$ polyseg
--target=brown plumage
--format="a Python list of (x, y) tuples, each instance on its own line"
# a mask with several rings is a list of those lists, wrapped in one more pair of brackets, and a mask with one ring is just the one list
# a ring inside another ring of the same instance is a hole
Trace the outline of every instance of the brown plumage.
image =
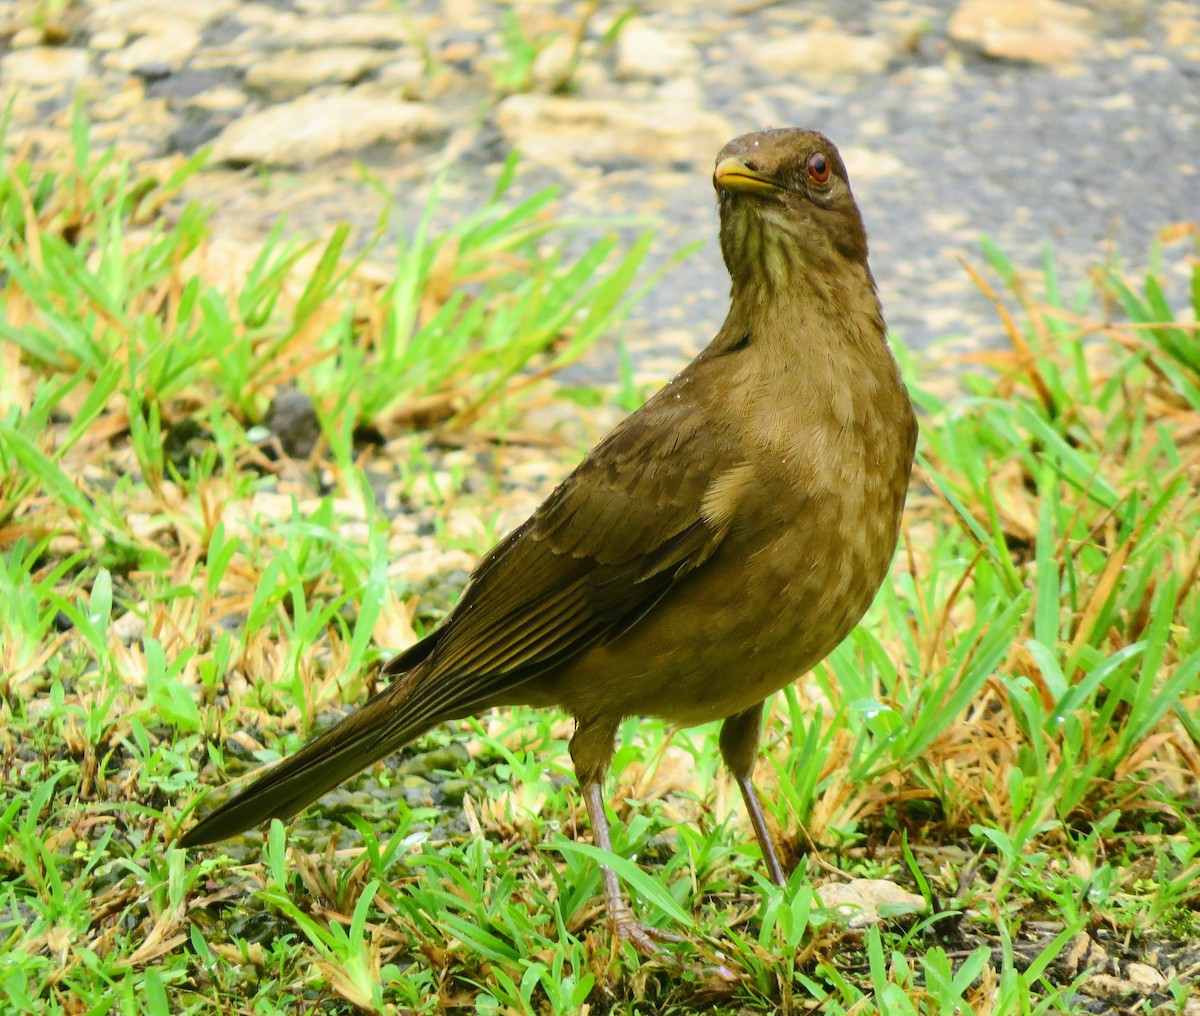
[[(791, 128), (744, 135), (722, 149), (715, 168), (722, 252), (732, 280), (731, 309), (717, 336), (679, 375), (604, 439), (530, 517), (481, 560), (456, 607), (437, 630), (384, 667), (394, 682), (356, 712), (273, 768), (182, 836), (184, 847), (220, 840), (275, 817), (286, 819), (368, 765), (401, 747), (435, 724), (503, 705), (561, 706), (578, 721), (570, 749), (599, 844), (610, 847), (601, 789), (622, 718), (649, 714), (683, 726), (724, 718), (719, 747), (742, 792), (772, 879), (784, 879), (751, 782), (764, 699), (824, 659), (862, 617), (882, 582), (894, 553), (918, 430), (911, 404), (886, 341), (883, 317), (867, 262), (867, 237), (837, 149), (821, 134)], [(616, 929), (649, 951), (653, 945), (622, 903), (614, 873), (605, 869), (606, 897)]]

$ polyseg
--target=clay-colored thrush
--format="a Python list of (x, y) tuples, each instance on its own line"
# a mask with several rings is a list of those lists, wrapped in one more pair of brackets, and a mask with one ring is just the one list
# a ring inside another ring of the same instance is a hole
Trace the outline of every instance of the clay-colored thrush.
[[(829, 655), (861, 618), (885, 577), (896, 545), (917, 434), (915, 415), (891, 352), (867, 255), (867, 237), (838, 151), (824, 135), (785, 128), (743, 135), (719, 152), (713, 177), (719, 204), (721, 249), (732, 280), (731, 309), (716, 337), (682, 372), (603, 440), (530, 517), (481, 560), (453, 611), (433, 633), (385, 665), (391, 686), (199, 822), (180, 841), (183, 847), (217, 841), (273, 818), (286, 819), (353, 775), (439, 723), (507, 705), (562, 707), (577, 720), (570, 750), (598, 845), (612, 849), (601, 790), (623, 717), (648, 714), (682, 726), (723, 718), (719, 748), (741, 791), (770, 875), (780, 885), (785, 879), (751, 780), (764, 699)], [(655, 947), (624, 905), (614, 871), (604, 869), (607, 910), (618, 931), (646, 951)]]

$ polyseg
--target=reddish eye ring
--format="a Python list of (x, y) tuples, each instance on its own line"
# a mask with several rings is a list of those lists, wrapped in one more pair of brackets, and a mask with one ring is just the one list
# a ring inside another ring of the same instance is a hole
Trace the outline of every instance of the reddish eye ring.
[(831, 168), (829, 162), (823, 154), (819, 152), (814, 154), (808, 159), (807, 168), (809, 178), (818, 185), (823, 185), (829, 181), (831, 174)]

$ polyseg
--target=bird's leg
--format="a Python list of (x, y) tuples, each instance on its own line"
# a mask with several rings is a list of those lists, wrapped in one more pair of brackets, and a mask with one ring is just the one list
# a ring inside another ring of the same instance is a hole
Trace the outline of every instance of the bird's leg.
[[(580, 720), (569, 747), (591, 823), (595, 845), (612, 854), (612, 842), (604, 804), (602, 786), (614, 751), (616, 724), (607, 722), (587, 723)], [(616, 873), (608, 865), (601, 865), (608, 917), (617, 935), (629, 941), (645, 956), (652, 956), (662, 952), (654, 939), (663, 935), (655, 929), (649, 929), (638, 923), (624, 900)]]
[[(632, 942), (639, 952), (647, 956), (656, 955), (660, 950), (649, 930), (637, 922), (622, 895), (618, 878), (614, 870), (606, 865), (600, 865), (605, 889), (606, 907), (609, 919), (617, 935)], [(596, 845), (608, 852), (613, 851), (600, 783), (589, 783), (582, 788), (594, 834)]]
[(769, 876), (774, 884), (780, 887), (785, 886), (787, 881), (770, 834), (752, 781), (749, 776), (738, 776), (737, 781), (763, 855)]
[(737, 782), (758, 841), (771, 882), (781, 887), (787, 883), (752, 780), (753, 770), (756, 761), (763, 703), (726, 719), (720, 731), (720, 749), (727, 766)]

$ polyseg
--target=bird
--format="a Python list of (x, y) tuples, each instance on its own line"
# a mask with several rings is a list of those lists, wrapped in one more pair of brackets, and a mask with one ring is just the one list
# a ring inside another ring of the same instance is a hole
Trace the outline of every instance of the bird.
[[(785, 875), (753, 782), (765, 700), (824, 660), (861, 620), (889, 571), (898, 540), (919, 425), (888, 340), (876, 285), (868, 264), (867, 234), (838, 148), (823, 134), (802, 128), (771, 128), (737, 137), (720, 149), (713, 172), (722, 256), (731, 280), (729, 312), (714, 338), (683, 370), (600, 441), (535, 511), (478, 562), (453, 609), (431, 633), (383, 665), (390, 685), (191, 827), (178, 841), (185, 848), (220, 841), (272, 819), (287, 819), (360, 771), (439, 724), (509, 705), (562, 709), (576, 720), (569, 750), (597, 846), (613, 850), (602, 790), (623, 719), (653, 716), (680, 727), (720, 720), (719, 753), (739, 788), (771, 881), (782, 887)], [(659, 936), (636, 921), (611, 867), (601, 866), (607, 915), (614, 932), (644, 954), (657, 952)]]

